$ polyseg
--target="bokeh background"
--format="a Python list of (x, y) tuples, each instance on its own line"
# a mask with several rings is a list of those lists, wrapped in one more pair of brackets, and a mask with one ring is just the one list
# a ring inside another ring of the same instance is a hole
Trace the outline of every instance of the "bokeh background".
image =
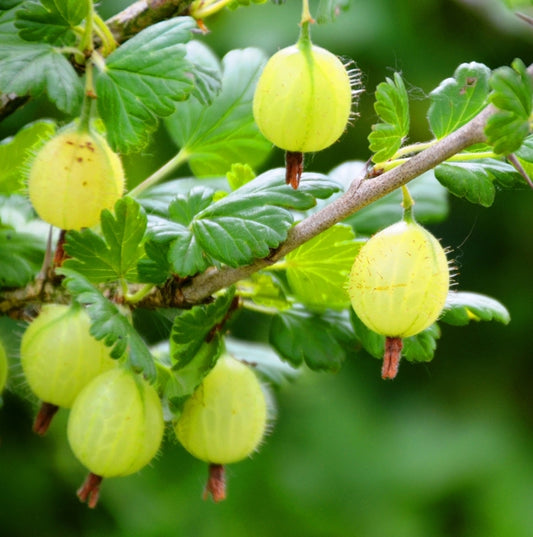
[[(486, 209), (450, 198), (450, 218), (431, 229), (452, 251), (459, 288), (492, 295), (507, 305), (513, 321), (507, 326), (487, 323), (458, 328), (445, 325), (434, 362), (418, 365), (403, 363), (397, 380), (384, 383), (379, 377), (380, 363), (372, 358), (349, 359), (338, 374), (305, 374), (276, 393), (278, 416), (275, 427), (259, 454), (228, 469), (229, 491), (227, 502), (216, 504), (200, 499), (207, 469), (169, 439), (157, 462), (137, 475), (105, 482), (99, 507), (94, 512), (78, 502), (74, 492), (86, 474), (70, 453), (65, 436), (66, 412), (61, 411), (46, 438), (37, 438), (30, 430), (35, 408), (8, 392), (0, 416), (0, 535), (8, 537), (156, 537), (173, 536), (196, 537), (243, 536), (266, 537), (531, 537), (533, 531), (533, 346), (531, 340), (533, 317), (532, 261), (533, 191), (500, 192), (493, 207)], [(340, 142), (311, 159), (307, 167), (323, 172), (346, 160), (369, 158), (366, 137), (375, 118), (372, 95), (377, 84), (396, 70), (402, 71), (412, 97), (412, 141), (428, 139), (425, 96), (462, 62), (479, 61), (492, 68), (508, 64), (518, 56), (528, 65), (532, 60), (533, 30), (495, 0), (353, 0), (335, 23), (313, 28), (313, 41), (340, 55), (354, 59), (363, 73), (366, 89), (359, 106), (360, 118)], [(256, 45), (270, 54), (296, 40), (301, 2), (289, 0), (282, 6), (267, 4), (223, 13), (207, 21), (211, 33), (202, 39), (221, 56), (232, 49)], [(130, 181), (134, 183), (156, 168), (176, 151), (162, 129), (145, 153), (126, 158)], [(57, 114), (42, 101), (26, 106), (0, 125), (0, 138), (11, 134), (26, 121)], [(125, 7), (129, 1), (105, 0), (100, 7), (105, 18)], [(281, 164), (282, 154), (275, 151), (266, 166)]]

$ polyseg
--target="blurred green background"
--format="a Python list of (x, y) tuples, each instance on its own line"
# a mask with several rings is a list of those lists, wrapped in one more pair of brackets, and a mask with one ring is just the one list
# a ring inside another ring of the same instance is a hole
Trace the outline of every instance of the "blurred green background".
[[(530, 338), (533, 313), (533, 283), (530, 276), (533, 259), (533, 192), (500, 192), (492, 209), (485, 209), (451, 198), (449, 220), (431, 229), (452, 251), (458, 288), (492, 295), (507, 306), (513, 319), (508, 327), (488, 323), (456, 329), (445, 325), (434, 362), (420, 365), (403, 364), (394, 383), (379, 379), (380, 362), (369, 358), (349, 359), (337, 375), (307, 374), (276, 393), (278, 416), (276, 424), (260, 452), (251, 459), (228, 468), (229, 490), (227, 501), (218, 505), (200, 500), (207, 469), (170, 439), (154, 464), (137, 475), (105, 482), (99, 507), (93, 511), (79, 503), (74, 493), (86, 474), (70, 453), (65, 436), (66, 411), (61, 411), (44, 440), (30, 433), (34, 407), (7, 392), (0, 420), (0, 535), (8, 537), (64, 537), (68, 536), (151, 537), (171, 536), (338, 537), (531, 537), (533, 533), (533, 353)], [(313, 41), (340, 55), (354, 59), (363, 73), (366, 89), (359, 106), (360, 118), (338, 144), (308, 160), (307, 168), (325, 172), (345, 160), (368, 158), (366, 138), (375, 116), (372, 107), (374, 87), (397, 69), (402, 72), (412, 95), (412, 141), (428, 139), (425, 96), (462, 62), (479, 61), (494, 69), (520, 56), (527, 65), (532, 60), (533, 30), (503, 8), (497, 0), (417, 0), (352, 0), (350, 8), (333, 24), (313, 28)], [(212, 33), (202, 39), (221, 56), (231, 49), (257, 45), (269, 53), (296, 41), (300, 1), (290, 0), (283, 6), (266, 4), (224, 13), (206, 21)], [(158, 167), (175, 150), (162, 130), (153, 145), (141, 155), (126, 158), (132, 183)], [(7, 136), (27, 121), (55, 113), (37, 102), (19, 111), (0, 126), (1, 137)], [(104, 1), (100, 11), (107, 18), (130, 2)], [(274, 152), (267, 165), (281, 165), (282, 152)]]

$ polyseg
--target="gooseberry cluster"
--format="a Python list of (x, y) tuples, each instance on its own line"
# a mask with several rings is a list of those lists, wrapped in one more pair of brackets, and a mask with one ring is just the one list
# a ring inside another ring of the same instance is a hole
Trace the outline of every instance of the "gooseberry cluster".
[[(81, 305), (50, 304), (43, 307), (41, 312), (30, 324), (22, 337), (20, 353), (23, 372), (30, 388), (43, 402), (33, 428), (41, 435), (46, 432), (58, 407), (70, 408), (67, 430), (68, 441), (75, 456), (91, 472), (78, 492), (79, 498), (91, 507), (97, 506), (101, 479), (132, 474), (147, 465), (159, 450), (165, 429), (162, 399), (156, 388), (128, 367), (127, 356), (115, 361), (109, 356), (109, 348), (90, 334), (90, 317)], [(267, 401), (262, 386), (250, 367), (228, 355), (222, 355), (184, 405), (179, 418), (173, 425), (176, 436), (187, 451), (197, 458), (210, 464), (210, 475), (206, 489), (217, 502), (225, 498), (224, 465), (236, 462), (249, 456), (259, 445), (267, 427)], [(0, 381), (5, 377), (5, 357), (0, 351)]]

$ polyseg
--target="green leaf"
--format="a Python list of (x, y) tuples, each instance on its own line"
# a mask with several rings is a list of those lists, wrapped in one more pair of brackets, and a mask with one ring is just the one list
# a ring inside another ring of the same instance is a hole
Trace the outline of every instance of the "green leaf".
[(471, 120), (486, 105), (489, 92), (489, 85), (490, 69), (485, 65), (475, 62), (461, 64), (454, 73), (454, 77), (445, 79), (430, 95), (431, 104), (429, 108), (428, 117), (430, 127), (437, 139), (441, 139)]
[(417, 335), (402, 339), (403, 343), (402, 356), (410, 362), (429, 362), (433, 359), (437, 345), (437, 341), (440, 337), (441, 333), (439, 326), (435, 323)]
[(226, 175), (229, 185), (232, 190), (235, 190), (243, 186), (252, 180), (256, 177), (255, 173), (251, 167), (247, 164), (238, 163), (234, 163), (229, 170)]
[(390, 159), (400, 147), (409, 130), (409, 105), (407, 92), (400, 74), (395, 72), (393, 80), (387, 77), (385, 82), (380, 83), (377, 87), (374, 108), (379, 117), (381, 122), (372, 126), (372, 131), (369, 136), (370, 149), (374, 154), (372, 158), (373, 162), (380, 163)]
[(200, 42), (194, 40), (187, 43), (186, 47), (187, 51), (186, 58), (193, 66), (194, 84), (195, 86), (192, 95), (201, 103), (205, 105), (211, 103), (213, 99), (220, 91), (222, 75), (220, 64), (217, 57), (207, 46)]
[(23, 7), (16, 12), (17, 21), (16, 26), (19, 30), (19, 36), (28, 41), (37, 41), (49, 43), (56, 45), (72, 45), (76, 40), (76, 35), (72, 29), (82, 21), (87, 14), (89, 4), (87, 0), (41, 0), (41, 2), (24, 2)]
[(348, 9), (350, 4), (350, 0), (320, 0), (320, 2), (316, 14), (316, 20), (318, 24), (321, 24), (331, 22), (335, 20), (341, 9), (344, 10)]
[(299, 375), (299, 371), (280, 359), (270, 346), (265, 344), (228, 337), (225, 341), (226, 348), (229, 354), (240, 360), (252, 365), (259, 375), (271, 385), (277, 386), (281, 386), (293, 380)]
[[(409, 190), (415, 202), (414, 210), (417, 221), (423, 224), (432, 224), (442, 222), (448, 216), (448, 191), (436, 179), (433, 171), (428, 171), (409, 183)], [(347, 218), (344, 222), (350, 224), (358, 234), (365, 234), (370, 235), (400, 220), (403, 212), (401, 188), (381, 198)], [(345, 162), (330, 172), (329, 176), (333, 179), (348, 186), (354, 177), (358, 177), (359, 173), (360, 163), (356, 162)]]
[(55, 132), (56, 128), (54, 122), (47, 120), (41, 120), (29, 124), (20, 129), (14, 137), (3, 140), (0, 144), (0, 193), (5, 194), (17, 193), (25, 190), (25, 181), (29, 165), (33, 157), (37, 151)]
[(205, 305), (198, 305), (189, 310), (181, 312), (175, 317), (170, 336), (170, 355), (173, 369), (179, 371), (192, 361), (205, 343), (209, 343), (220, 332), (219, 327), (225, 320), (234, 298), (234, 290), (230, 289), (227, 293), (219, 297), (212, 303)]
[(510, 164), (494, 159), (481, 159), (477, 161), (469, 161), (440, 164), (435, 170), (435, 175), (439, 182), (453, 194), (474, 203), (487, 207), (491, 206), (494, 200), (496, 190), (495, 185), (505, 188), (515, 188), (524, 186), (524, 182), (521, 176)]
[(494, 71), (489, 83), (493, 91), (490, 95), (490, 102), (499, 110), (488, 119), (485, 131), (488, 143), (492, 145), (495, 153), (502, 154), (510, 154), (519, 148), (529, 133), (529, 119), (532, 112), (533, 84), (522, 61), (517, 59), (512, 62), (512, 67), (502, 67)]
[(327, 197), (340, 189), (339, 185), (318, 174), (303, 174), (299, 189), (295, 190), (285, 183), (283, 170), (271, 170), (214, 203), (208, 204), (213, 192), (202, 187), (194, 188), (187, 196), (179, 196), (169, 206), (169, 220), (159, 219), (150, 231), (150, 242), (168, 245), (168, 259), (176, 274), (182, 277), (189, 276), (204, 270), (216, 260), (234, 267), (250, 263), (253, 259), (267, 256), (272, 248), (277, 247), (285, 238), (293, 222), (293, 216), (289, 209), (307, 210), (316, 204), (316, 197)]
[(345, 287), (348, 276), (360, 245), (355, 240), (354, 232), (349, 225), (337, 224), (307, 242), (288, 254), (281, 266), (286, 266), (286, 274), (289, 285), (295, 297), (307, 307), (315, 311), (321, 311), (327, 308), (341, 309), (347, 306), (350, 301)]
[(278, 281), (275, 274), (266, 272), (256, 272), (247, 279), (239, 281), (238, 286), (238, 292), (239, 296), (260, 306), (268, 308), (274, 308), (277, 310), (285, 310), (290, 308), (292, 304), (286, 297), (283, 289), (283, 285)]
[(41, 266), (43, 258), (43, 249), (42, 241), (31, 235), (24, 233), (19, 233), (12, 229), (0, 229), (0, 287), (22, 287), (29, 283), (35, 277)]
[(304, 311), (292, 310), (283, 312), (273, 317), (269, 334), (269, 341), (281, 358), (295, 367), (299, 367), (304, 361), (310, 369), (317, 371), (338, 371), (346, 355), (345, 346), (350, 337), (344, 320), (340, 314), (329, 311), (319, 316)]
[(194, 98), (177, 105), (175, 114), (166, 121), (167, 128), (173, 140), (188, 157), (189, 164), (195, 176), (207, 176), (224, 175), (235, 162), (257, 166), (265, 159), (272, 146), (260, 133), (253, 119), (252, 102), (256, 83), (265, 61), (264, 53), (256, 49), (249, 48), (242, 50), (232, 50), (222, 60), (223, 69), (222, 88), (220, 92), (213, 100), (210, 106), (206, 107)]
[[(440, 330), (437, 324), (435, 323), (425, 330), (413, 336), (403, 339), (403, 343), (402, 356), (412, 362), (428, 362), (433, 359), (436, 348), (436, 341), (440, 336)], [(357, 338), (366, 352), (375, 358), (382, 360), (384, 355), (385, 347), (385, 336), (376, 333), (371, 330), (352, 312), (351, 317), (352, 324)]]
[(81, 231), (69, 231), (64, 251), (71, 257), (64, 262), (65, 267), (78, 272), (94, 283), (102, 283), (124, 279), (128, 281), (138, 281), (137, 264), (144, 254), (144, 249), (142, 243), (147, 223), (147, 219), (143, 209), (133, 198), (126, 196), (115, 203), (114, 214), (106, 208), (101, 215), (101, 225), (103, 238), (90, 229), (85, 229)]
[(172, 271), (170, 262), (168, 258), (168, 244), (163, 244), (153, 241), (147, 240), (144, 245), (145, 251), (147, 257), (139, 259), (137, 267), (140, 282), (162, 284), (168, 278)]
[(74, 69), (67, 59), (55, 48), (47, 44), (23, 42), (3, 45), (0, 49), (0, 93), (14, 93), (21, 96), (28, 95), (36, 97), (45, 92), (53, 103), (61, 110), (72, 115), (78, 113), (81, 105), (83, 90), (82, 84)]
[(154, 381), (156, 377), (156, 371), (154, 361), (146, 344), (132, 324), (127, 316), (120, 311), (117, 305), (109, 300), (82, 275), (72, 270), (62, 267), (57, 272), (65, 276), (63, 284), (77, 302), (88, 307), (87, 311), (92, 321), (90, 332), (98, 340), (103, 340), (106, 345), (112, 347), (110, 354), (112, 358), (119, 359), (127, 353), (128, 361), (135, 370), (143, 373), (148, 380)]
[(196, 25), (191, 17), (177, 17), (153, 25), (142, 31), (115, 50), (106, 60), (105, 66), (96, 78), (96, 86), (98, 110), (106, 126), (108, 140), (113, 149), (119, 152), (127, 152), (140, 149), (147, 143), (158, 124), (158, 118), (170, 115), (176, 108), (176, 102), (187, 98), (194, 88), (193, 65), (186, 59), (187, 49), (185, 43), (191, 39), (191, 32)]
[(480, 294), (469, 292), (450, 292), (448, 296), (441, 320), (451, 325), (462, 326), (468, 324), (472, 321), (496, 321), (505, 324), (510, 323), (510, 316), (508, 310), (498, 301), (490, 297)]

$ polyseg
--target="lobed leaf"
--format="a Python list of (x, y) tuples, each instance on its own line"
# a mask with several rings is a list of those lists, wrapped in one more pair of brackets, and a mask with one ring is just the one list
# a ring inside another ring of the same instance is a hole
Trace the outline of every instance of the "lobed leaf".
[(497, 185), (503, 188), (515, 188), (523, 186), (524, 182), (521, 176), (510, 164), (494, 159), (481, 159), (477, 161), (453, 162), (443, 163), (435, 168), (435, 175), (439, 182), (453, 194), (474, 203), (487, 207), (491, 206), (494, 200)]
[(186, 59), (187, 51), (185, 43), (190, 40), (195, 23), (191, 17), (178, 17), (150, 26), (118, 48), (106, 58), (105, 68), (101, 70), (96, 79), (97, 102), (100, 115), (106, 125), (108, 141), (115, 151), (126, 152), (139, 149), (147, 143), (158, 122), (158, 117), (168, 116), (176, 109), (176, 101), (185, 100), (194, 89), (194, 66)]
[(156, 370), (153, 358), (146, 344), (132, 324), (127, 316), (120, 311), (117, 305), (110, 301), (81, 274), (62, 266), (57, 272), (65, 276), (63, 283), (64, 287), (68, 290), (76, 301), (85, 306), (92, 322), (90, 332), (98, 340), (103, 340), (106, 345), (112, 347), (110, 357), (117, 359), (126, 355), (131, 366), (138, 372), (142, 372), (148, 380), (154, 381), (156, 377)]
[(72, 28), (79, 24), (86, 17), (89, 6), (88, 0), (41, 0), (41, 2), (24, 2), (20, 9), (16, 11), (16, 26), (19, 30), (19, 36), (28, 41), (44, 42), (60, 46), (73, 45), (76, 40), (76, 35)]
[(144, 254), (144, 249), (142, 244), (147, 224), (146, 214), (140, 205), (132, 197), (124, 197), (115, 203), (114, 214), (107, 209), (102, 211), (101, 218), (102, 237), (90, 229), (85, 229), (81, 231), (69, 231), (64, 251), (71, 257), (64, 262), (64, 266), (83, 275), (90, 281), (94, 283), (102, 283), (124, 279), (128, 281), (138, 281), (137, 264)]
[(227, 293), (218, 297), (214, 302), (204, 305), (198, 305), (189, 310), (180, 312), (176, 317), (172, 326), (170, 338), (170, 356), (173, 370), (179, 371), (188, 365), (196, 356), (204, 344), (209, 342), (220, 332), (217, 328), (225, 319), (234, 297), (234, 289), (229, 289)]
[(337, 224), (307, 242), (288, 254), (283, 264), (286, 268), (286, 277), (294, 296), (307, 307), (314, 311), (321, 311), (327, 308), (336, 309), (341, 309), (347, 306), (350, 301), (345, 287), (348, 276), (360, 246), (355, 240), (354, 232), (349, 225)]
[(510, 323), (510, 314), (503, 304), (493, 298), (480, 294), (469, 292), (450, 292), (448, 296), (441, 320), (451, 325), (462, 326), (468, 324), (472, 321), (496, 321), (505, 324)]
[(232, 50), (222, 59), (222, 69), (223, 73), (221, 90), (207, 107), (194, 98), (177, 105), (175, 114), (165, 121), (167, 128), (173, 140), (188, 157), (189, 164), (195, 176), (209, 176), (224, 175), (234, 162), (238, 162), (255, 167), (265, 159), (272, 145), (261, 135), (253, 119), (252, 102), (256, 83), (265, 61), (264, 53), (253, 47), (241, 50)]
[(533, 84), (522, 61), (517, 59), (512, 62), (512, 67), (502, 67), (494, 71), (490, 81), (492, 92), (489, 97), (490, 102), (499, 110), (488, 119), (485, 131), (488, 143), (492, 145), (495, 153), (500, 154), (510, 154), (519, 148), (530, 132), (529, 121), (533, 106)]
[(49, 44), (39, 43), (26, 43), (21, 41), (4, 44), (0, 48), (0, 93), (14, 93), (21, 96), (28, 95), (36, 97), (45, 92), (51, 101), (61, 110), (72, 115), (77, 114), (81, 105), (83, 90), (83, 86), (73, 67), (65, 57), (56, 49)]
[(43, 246), (42, 241), (31, 235), (26, 233), (20, 233), (10, 228), (0, 228), (0, 287), (22, 287), (26, 285), (34, 279), (41, 266), (43, 257)]
[(289, 363), (294, 367), (299, 367), (304, 363), (311, 369), (317, 371), (338, 371), (346, 356), (345, 346), (350, 337), (343, 318), (333, 312), (326, 312), (319, 316), (304, 311), (290, 310), (278, 314), (273, 317), (269, 333), (269, 341), (281, 358)]
[(408, 95), (403, 81), (399, 73), (394, 73), (394, 80), (387, 77), (385, 82), (380, 83), (377, 87), (374, 108), (379, 117), (381, 122), (372, 126), (372, 131), (369, 136), (370, 150), (375, 154), (371, 157), (374, 163), (380, 163), (392, 158), (409, 132), (409, 108)]
[(430, 95), (431, 104), (428, 113), (430, 127), (436, 138), (440, 139), (453, 132), (477, 115), (487, 103), (489, 92), (489, 78), (491, 73), (489, 68), (483, 64), (475, 62), (461, 64), (456, 70), (453, 77), (445, 79)]

